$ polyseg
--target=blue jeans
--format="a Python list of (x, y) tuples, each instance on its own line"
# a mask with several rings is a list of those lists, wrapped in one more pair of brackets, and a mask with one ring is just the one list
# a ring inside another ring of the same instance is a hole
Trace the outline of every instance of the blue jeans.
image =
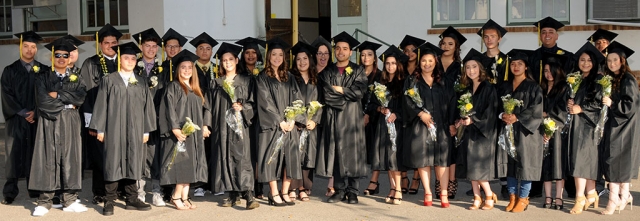
[[(520, 180), (520, 189), (519, 198), (524, 198), (528, 197), (531, 187), (532, 181), (530, 181)], [(509, 194), (517, 194), (517, 188), (518, 182), (519, 180), (514, 177), (507, 177), (507, 187)]]

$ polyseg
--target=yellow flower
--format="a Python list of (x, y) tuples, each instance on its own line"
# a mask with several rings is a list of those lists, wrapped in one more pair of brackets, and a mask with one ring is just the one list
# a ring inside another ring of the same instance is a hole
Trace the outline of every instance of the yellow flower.
[(412, 89), (408, 89), (407, 92), (409, 96), (414, 96), (415, 95), (415, 91), (413, 89), (412, 87)]
[(559, 55), (563, 55), (564, 53), (564, 51), (562, 50), (558, 50), (557, 53)]
[(136, 85), (138, 82), (135, 76), (133, 75), (131, 76), (130, 77), (128, 83), (132, 85)]
[(376, 93), (376, 96), (379, 97), (384, 97), (385, 95), (386, 94), (382, 91), (380, 91)]
[(470, 111), (473, 107), (474, 106), (470, 103), (468, 103), (465, 105), (465, 109), (468, 111)]
[(69, 76), (70, 82), (76, 82), (78, 77), (77, 75), (73, 74), (72, 74)]
[(569, 77), (568, 79), (567, 77), (567, 82), (571, 84), (574, 84), (576, 80), (575, 77)]
[(38, 73), (40, 69), (39, 66), (35, 65), (32, 67), (32, 68), (35, 73)]
[(254, 76), (255, 75), (257, 75), (261, 72), (260, 71), (258, 68), (254, 68), (252, 72)]
[(347, 74), (351, 74), (353, 71), (351, 67), (347, 67), (346, 69), (345, 67), (345, 70)]
[(551, 120), (548, 124), (550, 128), (555, 128), (555, 124), (556, 126), (555, 121)]
[(158, 67), (158, 72), (163, 72), (163, 67), (161, 66)]
[(503, 60), (504, 59), (500, 58), (497, 60), (497, 64), (502, 64)]

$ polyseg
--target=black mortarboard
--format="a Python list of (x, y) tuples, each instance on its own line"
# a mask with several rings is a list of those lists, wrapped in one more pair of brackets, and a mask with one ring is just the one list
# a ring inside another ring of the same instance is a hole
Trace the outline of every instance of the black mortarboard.
[(59, 38), (48, 44), (44, 46), (44, 47), (53, 52), (56, 51), (60, 50), (69, 52), (73, 51), (77, 49), (73, 44), (64, 37), (60, 38)]
[(182, 51), (172, 58), (171, 57), (171, 61), (174, 66), (178, 66), (181, 63), (185, 61), (189, 61), (193, 62), (199, 59), (199, 57), (193, 53), (187, 50), (182, 50)]
[(354, 49), (361, 51), (364, 50), (371, 50), (375, 52), (383, 45), (376, 43), (368, 41), (365, 41), (363, 42)]
[(454, 28), (451, 26), (450, 26), (439, 36), (442, 40), (445, 37), (451, 37), (457, 40), (458, 44), (461, 45), (467, 40), (463, 35)]
[(275, 37), (271, 39), (270, 39), (266, 42), (266, 46), (267, 50), (277, 49), (279, 48), (285, 51), (291, 47), (290, 45), (279, 37)]
[(605, 39), (609, 41), (610, 42), (612, 42), (614, 38), (618, 36), (618, 34), (610, 31), (599, 28), (599, 29), (594, 32), (587, 40), (593, 42), (594, 42), (601, 39)]
[(522, 60), (528, 65), (529, 63), (529, 57), (535, 52), (531, 50), (519, 49), (512, 49), (512, 50), (507, 53), (507, 54), (509, 61)]
[(586, 42), (574, 55), (574, 59), (577, 61), (579, 60), (581, 55), (584, 53), (591, 53), (592, 57), (593, 55), (597, 61), (596, 64), (600, 64), (605, 58), (603, 54), (592, 44), (590, 42)]
[(174, 29), (170, 28), (164, 35), (162, 38), (162, 41), (166, 44), (167, 41), (170, 40), (174, 39), (178, 41), (181, 47), (185, 45), (187, 41), (187, 38), (175, 31)]
[(470, 50), (464, 58), (463, 61), (463, 63), (464, 65), (467, 61), (474, 60), (478, 62), (484, 66), (485, 67), (486, 67), (492, 62), (491, 59), (482, 53), (473, 48), (470, 49)]
[(406, 63), (409, 59), (409, 57), (408, 56), (404, 54), (404, 52), (400, 50), (397, 46), (393, 45), (392, 45), (379, 56), (379, 59), (384, 62), (384, 58), (385, 59), (388, 57), (395, 57), (398, 63)]
[(312, 46), (317, 49), (322, 45), (326, 46), (328, 50), (331, 50), (331, 43), (324, 38), (325, 37), (319, 36), (311, 43), (311, 47)]
[(305, 43), (301, 41), (300, 41), (295, 45), (291, 48), (291, 49), (293, 56), (297, 56), (297, 54), (301, 52), (305, 52), (311, 55), (313, 55), (316, 53), (316, 49), (310, 45)]
[(218, 49), (216, 53), (216, 54), (220, 60), (225, 53), (229, 53), (233, 54), (237, 59), (239, 53), (242, 51), (242, 47), (240, 46), (224, 42), (223, 42)]
[(416, 49), (417, 48), (426, 42), (426, 40), (422, 39), (409, 35), (405, 35), (405, 36), (399, 45), (400, 48), (403, 49), (408, 45), (414, 45)]
[(120, 55), (125, 54), (136, 55), (141, 52), (140, 48), (136, 44), (132, 42), (127, 42), (129, 43), (126, 43), (115, 46), (112, 47), (113, 50), (119, 52)]
[(22, 41), (25, 42), (29, 42), (38, 43), (38, 42), (43, 40), (43, 38), (33, 31), (28, 31), (16, 34), (15, 35), (16, 37), (21, 38)]
[(605, 51), (608, 53), (622, 53), (622, 56), (626, 58), (629, 58), (635, 51), (620, 43), (617, 41), (613, 41), (615, 42), (610, 43), (606, 49), (605, 47)]
[(429, 42), (426, 42), (426, 43), (415, 49), (414, 52), (418, 54), (418, 59), (420, 59), (420, 55), (423, 54), (430, 53), (434, 54), (438, 56), (441, 56), (444, 52), (442, 49), (436, 46)]
[(158, 34), (152, 27), (141, 32), (132, 35), (132, 38), (140, 45), (144, 42), (148, 41), (152, 41), (156, 42), (157, 45), (160, 45), (162, 43), (162, 39)]
[(118, 41), (122, 36), (123, 34), (112, 26), (113, 25), (107, 24), (106, 24), (98, 31), (98, 35), (97, 37), (99, 42), (102, 42), (103, 38), (109, 36), (114, 36)]
[(565, 64), (569, 57), (568, 57), (566, 53), (560, 54), (555, 53), (543, 52), (542, 55), (542, 60), (543, 64), (556, 63), (560, 65), (561, 67)]
[(193, 39), (189, 42), (190, 44), (197, 48), (200, 44), (206, 43), (210, 45), (211, 47), (215, 47), (218, 43), (217, 41), (210, 36), (205, 32), (202, 33)]
[(64, 39), (66, 40), (75, 46), (76, 48), (85, 43), (84, 41), (80, 40), (77, 38), (71, 35), (67, 35), (59, 39)]
[(266, 47), (266, 41), (260, 39), (249, 37), (245, 38), (235, 42), (237, 44), (242, 46), (245, 51), (249, 49), (252, 49), (256, 51), (257, 55), (257, 60), (259, 61), (263, 61), (259, 46)]
[(344, 42), (348, 44), (350, 49), (352, 49), (356, 46), (360, 44), (360, 42), (344, 31), (336, 35), (332, 38), (334, 44), (335, 44), (339, 42)]
[(537, 27), (538, 27), (538, 30), (542, 30), (544, 28), (552, 28), (556, 30), (560, 29), (560, 28), (564, 27), (564, 24), (549, 16), (535, 23), (532, 24)]
[(497, 30), (500, 37), (503, 37), (507, 32), (508, 31), (491, 19), (489, 19), (482, 27), (477, 33), (480, 37), (483, 37), (483, 34), (484, 30), (489, 29), (493, 29)]

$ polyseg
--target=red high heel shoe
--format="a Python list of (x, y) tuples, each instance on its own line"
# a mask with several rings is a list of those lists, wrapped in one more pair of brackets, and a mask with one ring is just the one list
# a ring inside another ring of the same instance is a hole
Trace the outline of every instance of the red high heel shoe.
[(432, 199), (428, 201), (427, 202), (427, 197), (432, 196), (432, 194), (425, 194), (424, 197), (423, 205), (426, 206), (432, 206)]
[(441, 204), (441, 208), (449, 208), (450, 204), (449, 202), (443, 202), (442, 202), (445, 198), (446, 196), (447, 201), (448, 201), (448, 194), (444, 194), (440, 196)]

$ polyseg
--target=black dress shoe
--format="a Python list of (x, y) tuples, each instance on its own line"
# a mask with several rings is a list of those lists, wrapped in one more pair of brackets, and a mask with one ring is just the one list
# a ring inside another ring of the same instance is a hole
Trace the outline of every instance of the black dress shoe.
[(10, 197), (5, 197), (3, 201), (1, 202), (0, 203), (5, 205), (9, 205), (13, 203), (14, 202), (14, 198)]
[(502, 185), (501, 190), (501, 196), (503, 200), (508, 200), (509, 198), (509, 193), (507, 188), (506, 185)]
[(347, 203), (350, 204), (358, 204), (358, 199), (356, 194), (354, 193), (348, 193), (347, 196), (348, 200), (347, 198)]
[(104, 202), (103, 215), (106, 216), (110, 216), (114, 214), (114, 210), (115, 202), (113, 201), (106, 201)]
[(327, 202), (330, 203), (336, 203), (344, 200), (346, 196), (341, 190), (337, 190), (336, 188), (336, 192), (333, 195), (328, 198)]
[(246, 209), (249, 210), (257, 208), (261, 205), (256, 201), (252, 191), (246, 191), (246, 192), (244, 195), (245, 200), (247, 201), (246, 204)]
[(146, 211), (151, 210), (151, 206), (150, 205), (143, 202), (136, 198), (136, 199), (130, 202), (127, 202), (125, 208), (127, 210), (133, 210)]
[(239, 199), (238, 192), (234, 191), (230, 191), (229, 193), (229, 197), (223, 199), (222, 207), (230, 207), (234, 206), (240, 201)]

